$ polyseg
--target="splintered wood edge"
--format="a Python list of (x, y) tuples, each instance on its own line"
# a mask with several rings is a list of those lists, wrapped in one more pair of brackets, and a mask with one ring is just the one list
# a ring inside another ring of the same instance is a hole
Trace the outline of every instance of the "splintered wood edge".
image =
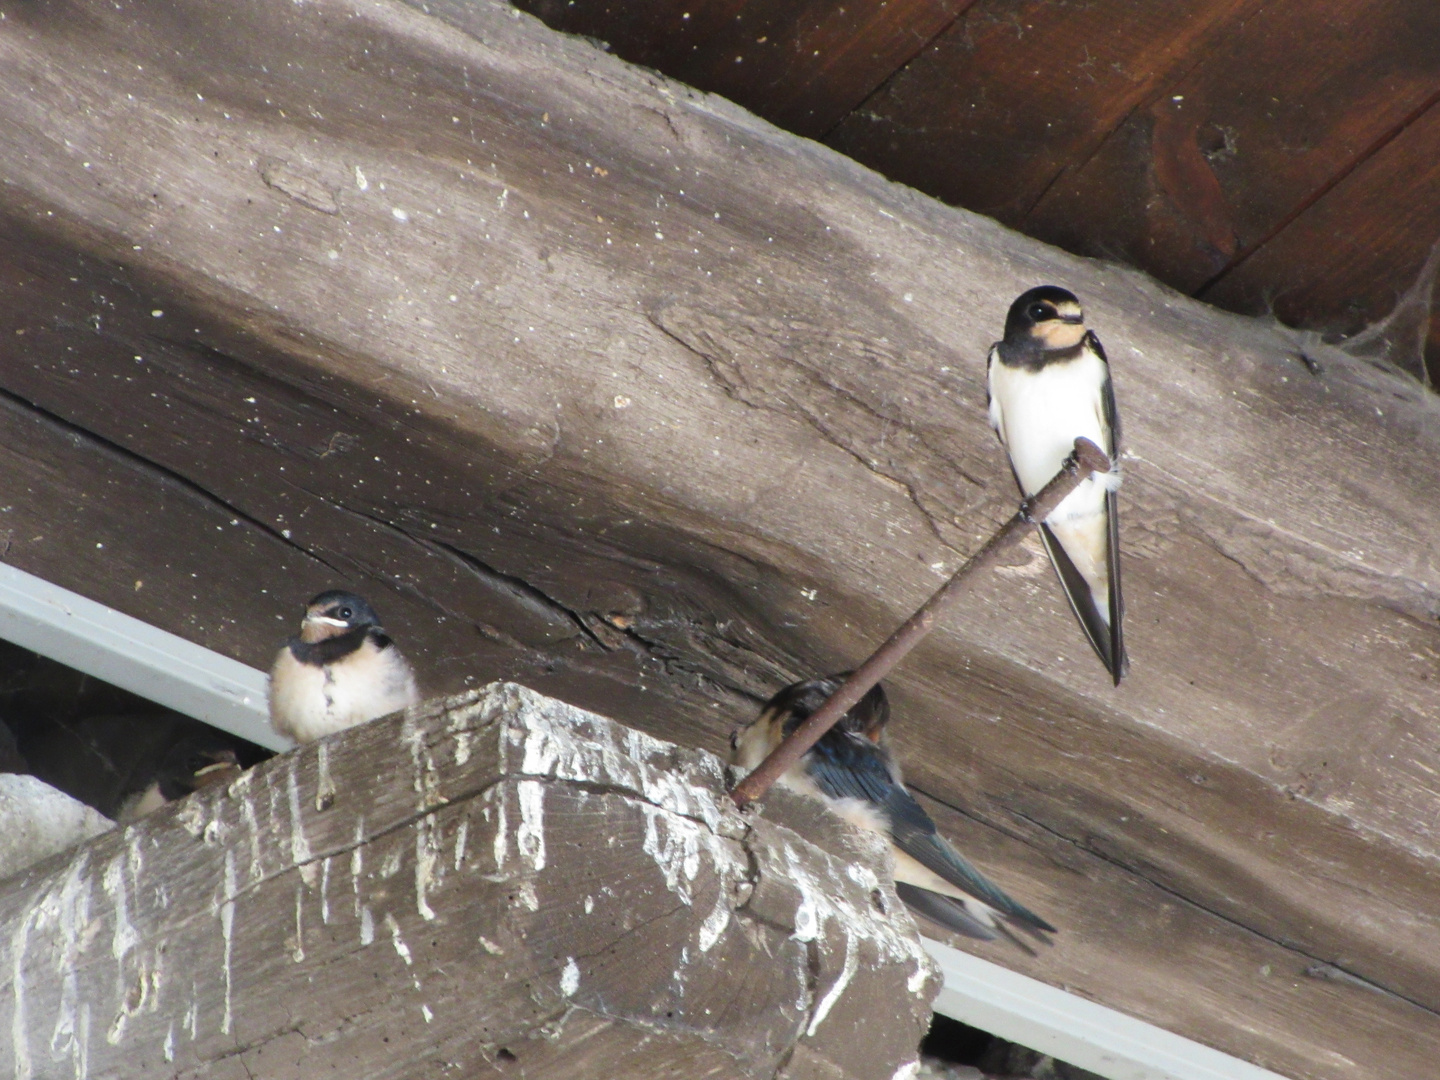
[[(504, 722), (500, 771), (505, 780), (535, 777), (619, 791), (695, 825), (694, 838), (708, 849), (718, 871), (729, 859), (729, 851), (717, 841), (737, 840), (749, 856), (749, 865), (736, 868), (735, 885), (756, 888), (767, 858), (783, 858), (783, 880), (798, 892), (800, 900), (793, 917), (792, 936), (803, 942), (814, 941), (832, 924), (853, 941), (870, 940), (885, 961), (915, 965), (906, 987), (912, 995), (924, 993), (934, 971), (903, 904), (881, 912), (871, 902), (853, 902), (888, 886), (893, 896), (893, 882), (870, 866), (845, 860), (809, 842), (780, 821), (747, 818), (730, 802), (726, 768), (718, 758), (704, 750), (684, 748), (514, 683), (499, 682), (421, 707), (405, 724), (443, 720), (446, 731), (457, 732), (473, 723)], [(668, 881), (685, 872), (682, 862), (691, 856), (688, 843), (681, 849), (647, 844), (646, 849)], [(707, 921), (706, 932), (718, 937), (730, 917), (730, 909), (718, 905)], [(829, 1006), (822, 1001), (809, 1027), (812, 1035)], [(867, 853), (882, 867), (883, 845), (872, 846)], [(745, 912), (748, 895), (733, 907), (736, 914)], [(835, 986), (830, 1006), (845, 986)]]

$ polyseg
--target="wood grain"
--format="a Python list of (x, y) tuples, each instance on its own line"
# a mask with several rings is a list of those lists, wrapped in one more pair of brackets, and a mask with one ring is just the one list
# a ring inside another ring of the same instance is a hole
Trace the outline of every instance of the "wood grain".
[[(1218, 282), (1415, 121), (1440, 95), (1440, 14), (1429, 0), (1352, 0), (1327, 4), (1225, 0), (1157, 5), (1105, 2), (1061, 6), (1029, 0), (929, 3), (748, 5), (727, 0), (614, 4), (534, 0), (519, 5), (556, 27), (607, 41), (616, 54), (742, 104), (790, 131), (820, 139), (891, 177), (1073, 251), (1139, 265), (1173, 287), (1249, 314), (1302, 281), (1314, 299), (1281, 303), (1292, 323), (1333, 334), (1353, 331), (1412, 283), (1416, 260), (1406, 237), (1383, 249), (1366, 270), (1308, 252), (1312, 273), (1278, 265), (1232, 302)], [(1342, 231), (1377, 242), (1386, 230), (1434, 234), (1420, 198), (1328, 214)], [(1431, 343), (1432, 362), (1440, 364), (1439, 331)], [(1427, 144), (1420, 172), (1437, 150)]]
[[(1082, 831), (1072, 834), (1012, 813), (995, 820), (966, 807), (966, 813), (928, 799), (923, 802), (942, 830), (1010, 887), (1048, 911), (1075, 890), (1102, 891), (1112, 900), (1110, 908), (1062, 931), (1054, 946), (1032, 957), (1009, 955), (1007, 965), (1044, 980), (1060, 952), (1079, 970), (1110, 973), (1117, 990), (1107, 1003), (1215, 1045), (1230, 1045), (1237, 1030), (1249, 1031), (1249, 1060), (1286, 1075), (1333, 1076), (1362, 1072), (1367, 1061), (1379, 1062), (1394, 1076), (1428, 1076), (1440, 1043), (1433, 1012), (1345, 972), (1349, 958), (1320, 961), (1302, 949), (1258, 935), (1236, 935), (1230, 920), (1161, 882), (1146, 881), (1116, 848), (1112, 838), (1130, 824), (1117, 813), (1096, 814)], [(1031, 850), (1021, 861), (1005, 854), (992, 826), (997, 823), (1030, 841)], [(1338, 1040), (1313, 1026), (1315, 1016), (1354, 1017), (1356, 1036)], [(976, 946), (923, 919), (921, 932), (972, 952)], [(1277, 1037), (1279, 1032), (1311, 1031), (1309, 1040)], [(1178, 982), (1188, 987), (1186, 996), (1169, 992)]]
[(1183, 0), (1175, 3), (1138, 5), (1121, 0), (1063, 6), (1033, 0), (980, 0), (860, 108), (843, 120), (826, 139), (830, 145), (889, 176), (932, 195), (1018, 227), (1051, 186), (1087, 160), (1132, 113), (1193, 62), (1192, 57), (1254, 5), (1254, 0)]
[[(1165, 81), (1151, 105), (1130, 115), (1093, 153), (1075, 162), (1019, 224), (1027, 232), (1083, 253), (1123, 258), (1191, 294), (1228, 272), (1405, 129), (1440, 96), (1440, 9), (1423, 1), (1349, 0), (1320, 7), (1293, 3), (1264, 3), (1217, 39), (1177, 78)], [(1382, 284), (1356, 267), (1348, 267), (1322, 244), (1309, 253), (1309, 280), (1341, 279), (1352, 294), (1409, 286), (1399, 270), (1414, 252), (1387, 244), (1375, 263), (1396, 262)], [(1369, 231), (1372, 245), (1386, 226), (1425, 234), (1425, 200), (1401, 188), (1389, 206), (1350, 204), (1345, 231)], [(1277, 272), (1264, 280), (1271, 296), (1287, 290), (1286, 278)], [(1326, 312), (1345, 311), (1348, 298), (1329, 295)], [(1175, 161), (1194, 162), (1177, 177)], [(1224, 307), (1237, 307), (1212, 290)]]
[(602, 40), (622, 59), (655, 68), (702, 90), (721, 94), (790, 131), (817, 139), (829, 130), (956, 19), (975, 0), (893, 0), (880, 4), (806, 0), (753, 4), (737, 0), (640, 0), (636, 2), (571, 4), (563, 0), (522, 0), (516, 6), (541, 18), (553, 28)]
[[(1440, 232), (1440, 105), (1431, 105), (1419, 118), (1241, 262), (1204, 291), (1205, 298), (1229, 307), (1260, 312), (1271, 308), (1283, 321), (1340, 335), (1351, 335), (1388, 315), (1399, 297), (1413, 286)], [(1440, 353), (1440, 320), (1432, 320), (1429, 337), (1433, 379)]]
[[(1167, 891), (1214, 914), (1217, 945), (1244, 959), (1252, 935), (1351, 971), (1426, 1010), (1440, 1004), (1435, 885), (1435, 658), (1440, 654), (1434, 402), (1411, 384), (1324, 349), (1314, 374), (1283, 333), (1182, 300), (1141, 276), (1069, 257), (894, 185), (820, 147), (498, 7), (272, 3), (147, 6), (144, 19), (84, 0), (66, 8), (6, 8), (0, 70), (0, 193), (6, 290), (0, 297), (0, 380), (19, 424), (52, 425), (43, 454), (0, 476), (0, 505), (21, 516), (7, 559), (262, 667), (310, 591), (348, 583), (374, 600), (435, 694), (511, 672), (654, 733), (712, 748), (778, 686), (863, 657), (1016, 507), (1013, 481), (985, 420), (984, 356), (1015, 293), (1044, 280), (1076, 288), (1111, 358), (1127, 441), (1121, 505), (1132, 675), (1118, 692), (1103, 678), (1037, 550), (978, 585), (966, 609), (914, 654), (891, 682), (898, 752), (930, 793), (1000, 826), (1019, 813), (1081, 846), (1094, 836), (1118, 875), (1035, 895), (1006, 872), (1038, 849), (1035, 835), (996, 833), (988, 870), (1063, 929), (1110, 918), (1115, 882)], [(1264, 1028), (1201, 1025), (1166, 942), (1145, 937), (1156, 996), (1135, 1002), (1129, 973), (1055, 946), (1042, 976), (1303, 1077), (1383, 1077), (1367, 1028), (1312, 996), (1265, 1014)], [(1208, 984), (1238, 1010), (1253, 987), (1216, 978)], [(1316, 1042), (1353, 1065), (1317, 1066)]]
[[(259, 1080), (337, 1070), (360, 1077), (429, 1075), (437, 1070), (561, 1077), (781, 1077), (798, 1045), (838, 1077), (888, 1076), (914, 1058), (937, 981), (876, 855), (831, 827), (827, 841), (846, 845), (841, 858), (802, 839), (775, 814), (748, 821), (727, 808), (720, 763), (511, 685), (497, 684), (406, 717), (383, 720), (264, 763), (224, 790), (208, 792), (44, 862), (0, 886), (0, 917), (11, 943), (4, 984), (11, 1017), (0, 1065), (20, 1079), (88, 1069), (129, 1077), (240, 1074)], [(873, 1016), (862, 1037), (842, 1018), (856, 1008)], [(763, 895), (763, 915), (747, 906)]]

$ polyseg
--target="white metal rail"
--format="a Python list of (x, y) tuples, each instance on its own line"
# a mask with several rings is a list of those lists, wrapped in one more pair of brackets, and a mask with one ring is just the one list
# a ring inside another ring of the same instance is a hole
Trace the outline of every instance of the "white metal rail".
[(273, 750), (283, 750), (294, 744), (276, 734), (268, 723), (267, 676), (253, 668), (11, 566), (0, 563), (0, 637), (196, 719)]

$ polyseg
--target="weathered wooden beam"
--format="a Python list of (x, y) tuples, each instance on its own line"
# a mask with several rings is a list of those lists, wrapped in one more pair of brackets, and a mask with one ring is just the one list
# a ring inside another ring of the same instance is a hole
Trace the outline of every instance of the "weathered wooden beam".
[[(1322, 354), (1314, 374), (1279, 333), (1178, 299), (1136, 275), (1073, 259), (884, 182), (852, 163), (495, 6), (307, 3), (163, 4), (132, 11), (80, 0), (67, 9), (8, 5), (0, 22), (0, 350), (0, 379), (15, 432), (0, 473), (7, 560), (263, 669), (308, 592), (341, 578), (371, 594), (433, 692), (461, 690), (467, 677), (511, 674), (669, 737), (714, 747), (782, 681), (854, 664), (1014, 509), (1014, 484), (985, 421), (983, 358), (1013, 295), (1043, 279), (1076, 289), (1111, 355), (1128, 448), (1122, 527), (1133, 673), (1116, 692), (1089, 653), (1039, 552), (981, 584), (965, 613), (914, 653), (892, 682), (898, 749), (917, 787), (985, 824), (965, 840), (999, 881), (1063, 928), (1037, 961), (987, 948), (988, 956), (1296, 1076), (1380, 1077), (1397, 1043), (1433, 1060), (1440, 973), (1435, 890), (1435, 655), (1440, 652), (1435, 400), (1354, 360)], [(1202, 965), (1116, 917), (1170, 896), (1218, 959)], [(1386, 991), (1302, 978), (1253, 986), (1242, 977), (1257, 940), (1274, 971), (1333, 963)], [(1127, 963), (1095, 963), (1097, 939)], [(1274, 1008), (1244, 1019), (1257, 992)]]
[(721, 763), (510, 684), (498, 684), (274, 758), (238, 780), (44, 862), (0, 886), (0, 936), (9, 943), (0, 998), (8, 1004), (0, 1071), (21, 1079), (72, 1075), (297, 1077), (336, 1070), (353, 1078), (512, 1071), (528, 1077), (889, 1077), (914, 1059), (938, 980), (885, 870), (883, 847), (798, 803), (745, 817), (729, 806)]

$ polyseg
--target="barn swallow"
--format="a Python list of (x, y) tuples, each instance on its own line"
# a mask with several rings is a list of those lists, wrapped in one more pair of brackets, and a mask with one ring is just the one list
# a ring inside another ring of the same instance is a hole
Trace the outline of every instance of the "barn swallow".
[(1030, 289), (1015, 300), (1007, 316), (1003, 340), (991, 347), (988, 364), (989, 415), (1024, 496), (1032, 496), (1059, 472), (1079, 436), (1091, 440), (1112, 459), (1112, 471), (1085, 479), (1041, 525), (1041, 536), (1069, 601), (1089, 639), (1117, 686), (1128, 668), (1122, 628), (1123, 606), (1120, 580), (1117, 492), (1121, 479), (1116, 454), (1119, 441), (1119, 424), (1107, 359), (1097, 336), (1085, 327), (1081, 305), (1072, 293), (1054, 285)]
[(418, 703), (419, 695), (412, 668), (381, 627), (379, 617), (368, 602), (354, 593), (331, 589), (314, 597), (308, 604), (299, 635), (288, 640), (277, 655), (270, 674), (269, 705), (272, 725), (276, 731), (303, 744)]
[(132, 822), (197, 790), (228, 782), (238, 777), (242, 771), (234, 749), (217, 736), (193, 735), (178, 742), (170, 748), (162, 759), (153, 779), (148, 785), (125, 798), (114, 818), (121, 824)]
[[(795, 791), (821, 800), (851, 823), (887, 836), (891, 845), (897, 893), (913, 910), (954, 931), (989, 941), (1001, 934), (1016, 941), (1004, 922), (1011, 922), (1033, 934), (1055, 928), (1010, 898), (969, 863), (938, 832), (934, 823), (904, 786), (900, 769), (884, 738), (890, 710), (883, 688), (877, 684), (778, 781)], [(841, 686), (849, 672), (789, 685), (771, 698), (754, 721), (731, 735), (732, 763), (745, 772), (753, 771), (780, 742), (824, 703)]]

